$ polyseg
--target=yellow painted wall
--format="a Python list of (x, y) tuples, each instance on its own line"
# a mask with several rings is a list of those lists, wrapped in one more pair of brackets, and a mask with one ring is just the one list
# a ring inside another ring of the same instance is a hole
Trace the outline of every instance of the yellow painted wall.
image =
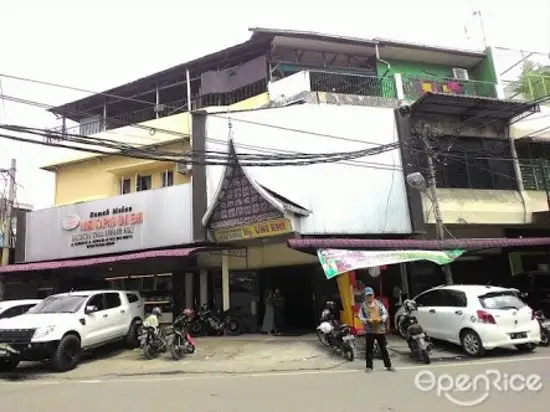
[[(190, 182), (190, 177), (175, 172), (175, 162), (161, 162), (117, 156), (108, 157), (98, 157), (76, 163), (58, 167), (56, 174), (55, 197), (55, 205), (60, 205), (92, 200), (119, 195), (119, 178), (124, 177), (131, 178), (133, 192), (135, 188), (135, 178), (136, 174), (152, 176), (152, 188), (161, 188), (161, 173), (166, 170), (174, 170), (174, 184), (185, 184)], [(161, 146), (162, 150), (176, 150), (180, 152), (189, 148), (188, 142), (180, 141)]]
[[(316, 256), (300, 252), (287, 248), (286, 244), (276, 244), (274, 245), (267, 245), (263, 247), (251, 247), (247, 249), (241, 249), (232, 252), (232, 254), (229, 258), (229, 266), (230, 270), (237, 270), (256, 269), (281, 266), (289, 266), (316, 263), (320, 262)], [(208, 254), (204, 253), (199, 254), (198, 261), (200, 267), (207, 268), (221, 268), (221, 252), (219, 253), (212, 253)], [(247, 250), (247, 253), (243, 252)]]
[[(114, 196), (119, 194), (119, 183), (121, 177), (131, 178), (132, 190), (135, 190), (135, 174), (146, 175), (151, 174), (153, 188), (161, 188), (161, 173), (166, 170), (174, 169), (174, 184), (185, 184), (190, 182), (190, 178), (175, 172), (175, 164), (168, 162), (156, 162), (119, 156), (98, 156), (94, 154), (73, 153), (64, 158), (60, 157), (55, 163), (43, 167), (51, 170), (55, 169), (56, 176), (55, 199), (55, 205), (62, 205)], [(176, 150), (180, 152), (190, 147), (183, 140), (183, 135), (189, 135), (189, 113), (181, 113), (175, 115), (142, 123), (145, 128), (129, 126), (97, 134), (92, 137), (115, 140), (135, 145), (145, 145), (160, 144), (163, 150)], [(228, 109), (233, 110), (249, 110), (262, 106), (270, 100), (267, 92), (231, 105)]]

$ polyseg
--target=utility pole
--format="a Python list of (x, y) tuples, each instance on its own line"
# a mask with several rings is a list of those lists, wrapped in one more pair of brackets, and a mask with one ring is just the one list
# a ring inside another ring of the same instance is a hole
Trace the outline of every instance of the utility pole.
[[(438, 240), (440, 241), (444, 240), (445, 233), (439, 198), (437, 193), (436, 178), (436, 172), (434, 162), (433, 160), (434, 154), (427, 136), (423, 134), (421, 138), (425, 147), (425, 151), (427, 155), (428, 178), (428, 186), (430, 193), (431, 202), (432, 200), (436, 229), (436, 235)], [(445, 276), (445, 281), (447, 285), (452, 285), (453, 281), (451, 269), (449, 265), (443, 265), (442, 269)]]
[(8, 174), (8, 195), (7, 199), (3, 199), (5, 206), (6, 204), (3, 225), (3, 240), (1, 260), (0, 266), (8, 265), (10, 252), (11, 238), (12, 224), (13, 220), (16, 189), (16, 160), (12, 158), (10, 168), (7, 172)]

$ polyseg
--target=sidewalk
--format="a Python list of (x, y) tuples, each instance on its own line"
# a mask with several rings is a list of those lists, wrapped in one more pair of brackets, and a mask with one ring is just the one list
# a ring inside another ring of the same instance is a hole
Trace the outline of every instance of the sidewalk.
[[(162, 354), (155, 360), (143, 360), (139, 350), (96, 353), (84, 359), (77, 369), (63, 374), (52, 374), (41, 364), (27, 364), (21, 366), (13, 377), (15, 379), (49, 378), (54, 379), (96, 379), (104, 377), (152, 375), (224, 373), (231, 374), (281, 372), (308, 370), (349, 369), (360, 369), (364, 367), (364, 341), (360, 337), (357, 342), (356, 360), (352, 362), (345, 361), (342, 356), (321, 345), (314, 334), (300, 337), (269, 337), (262, 335), (243, 335), (236, 337), (209, 337), (196, 339), (197, 351), (179, 361), (173, 361), (168, 353)], [(405, 342), (397, 336), (388, 336), (390, 353), (396, 366), (410, 364), (409, 351)], [(439, 353), (437, 348), (434, 352), (434, 360), (444, 355), (453, 359), (457, 354)]]

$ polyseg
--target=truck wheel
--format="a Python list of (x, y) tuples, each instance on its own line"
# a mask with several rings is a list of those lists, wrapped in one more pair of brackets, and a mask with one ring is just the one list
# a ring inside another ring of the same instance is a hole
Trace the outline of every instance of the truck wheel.
[(51, 367), (56, 372), (65, 372), (74, 369), (78, 364), (81, 352), (81, 347), (79, 338), (74, 335), (65, 335), (59, 343), (51, 359)]
[(125, 338), (125, 344), (128, 349), (134, 349), (139, 347), (140, 345), (139, 338), (138, 340), (138, 335), (139, 325), (137, 320), (133, 320), (131, 324), (127, 334)]
[(20, 361), (18, 360), (20, 359), (11, 358), (9, 359), (1, 359), (0, 362), (0, 372), (10, 372), (14, 370), (18, 365)]

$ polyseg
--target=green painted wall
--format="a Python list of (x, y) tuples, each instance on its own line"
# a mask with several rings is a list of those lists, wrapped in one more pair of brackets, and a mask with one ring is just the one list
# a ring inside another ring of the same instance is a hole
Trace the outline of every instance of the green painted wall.
[(469, 70), (470, 75), (472, 80), (485, 81), (483, 82), (497, 83), (497, 79), (495, 66), (492, 52), (492, 48), (486, 48), (486, 58), (473, 68)]
[[(388, 60), (391, 66), (391, 74), (400, 73), (404, 75), (423, 77), (440, 77), (447, 78), (452, 77), (452, 68), (446, 66), (404, 61), (396, 60)], [(380, 77), (387, 69), (387, 66), (382, 63), (378, 62), (377, 70)]]

